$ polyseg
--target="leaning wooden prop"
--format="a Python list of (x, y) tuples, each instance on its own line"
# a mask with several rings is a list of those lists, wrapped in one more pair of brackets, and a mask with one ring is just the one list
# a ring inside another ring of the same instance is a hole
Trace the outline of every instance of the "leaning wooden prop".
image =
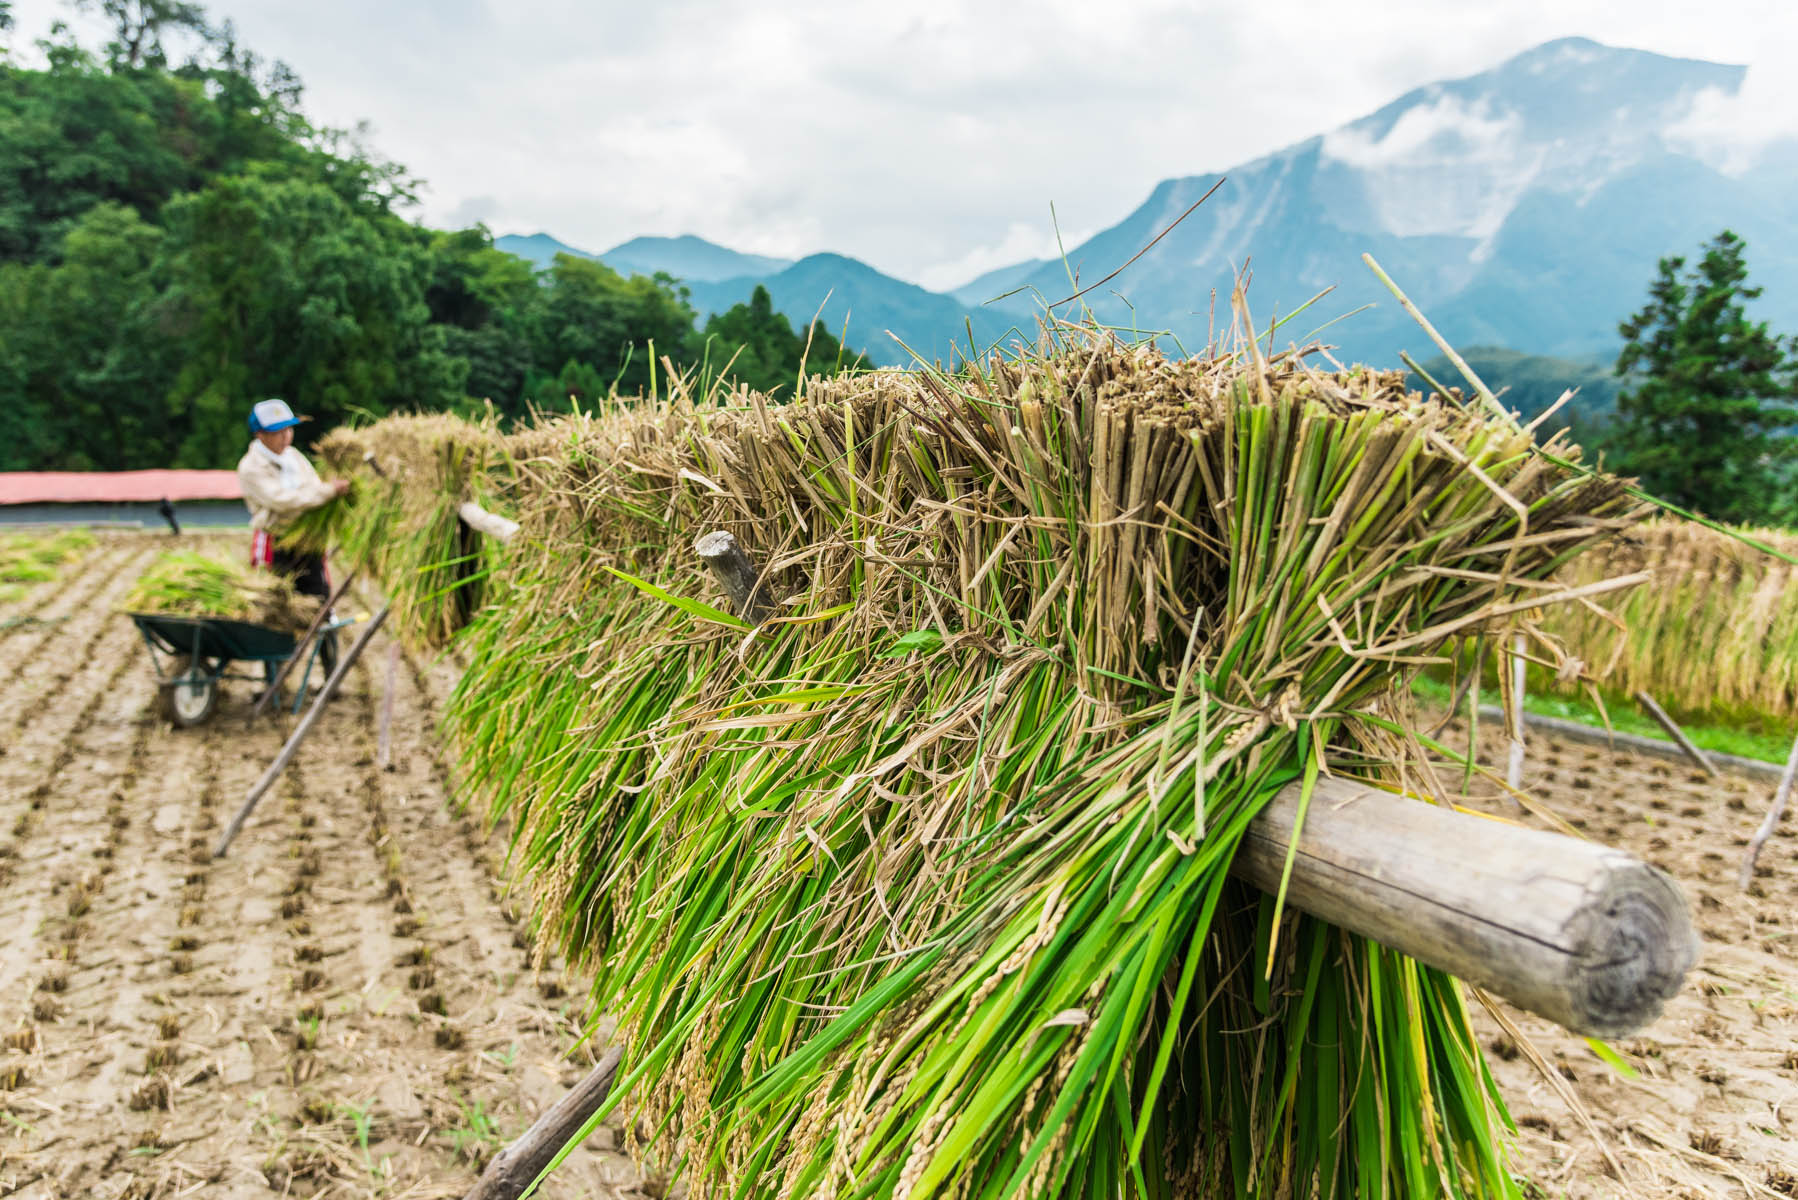
[[(1691, 964), (1692, 936), (1676, 889), (1628, 857), (1433, 807), (1430, 761), (1410, 735), (1404, 684), (1452, 637), (1627, 586), (1629, 578), (1566, 588), (1550, 578), (1571, 557), (1639, 515), (1618, 481), (1545, 462), (1515, 423), (1407, 394), (1396, 373), (1315, 373), (1294, 358), (1243, 353), (1177, 362), (1094, 335), (984, 367), (817, 381), (791, 406), (747, 396), (719, 408), (675, 396), (629, 413), (564, 418), (508, 439), (518, 533), (507, 548), (503, 592), (461, 636), (469, 661), (449, 718), (467, 790), (510, 819), (546, 932), (595, 974), (595, 1005), (618, 1016), (623, 1068), (605, 1108), (627, 1103), (655, 1158), (702, 1196), (1519, 1195), (1502, 1153), (1509, 1118), (1483, 1064), (1457, 980), (1400, 952), (1408, 948), (1592, 1033), (1646, 1021)], [(717, 595), (693, 542), (727, 531), (759, 564), (753, 624)]]

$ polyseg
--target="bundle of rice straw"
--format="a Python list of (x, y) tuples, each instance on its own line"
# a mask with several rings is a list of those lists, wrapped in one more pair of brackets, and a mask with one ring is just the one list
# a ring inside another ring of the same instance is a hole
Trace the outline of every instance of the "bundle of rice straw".
[(94, 535), (84, 530), (67, 530), (47, 535), (16, 533), (0, 537), (0, 584), (28, 584), (49, 581), (55, 577), (57, 567), (74, 555), (91, 548), (95, 541)]
[(430, 646), (442, 645), (471, 618), (485, 600), (485, 582), (500, 559), (500, 546), (462, 526), (456, 509), (464, 500), (490, 501), (505, 477), (502, 445), (493, 420), (477, 423), (442, 414), (394, 416), (369, 427), (334, 429), (317, 447), (326, 469), (353, 482), (350, 494), (303, 516), (283, 533), (283, 543), (318, 551), (333, 545), (343, 559), (379, 577), (386, 587), (402, 632), (414, 642)]
[[(485, 608), (461, 640), (471, 659), (449, 714), (469, 791), (515, 822), (516, 862), (533, 882), (539, 918), (560, 948), (595, 971), (595, 1002), (617, 1016), (629, 1074), (617, 1090), (652, 1137), (645, 1153), (680, 1170), (695, 1196), (1518, 1196), (1501, 1150), (1505, 1116), (1452, 979), (1237, 885), (1226, 874), (1246, 825), (1278, 787), (1328, 771), (1389, 780), (1406, 749), (1403, 685), (1451, 637), (1566, 597), (1549, 579), (1583, 547), (1640, 515), (1617, 481), (1546, 464), (1516, 425), (1407, 394), (1397, 372), (1314, 373), (1291, 356), (1228, 355), (1178, 362), (1095, 335), (987, 366), (812, 381), (802, 401), (714, 410), (679, 393), (634, 412), (562, 418), (511, 439), (515, 538), (500, 601)], [(690, 547), (711, 529), (730, 529), (764, 564), (779, 614), (753, 631), (720, 606)]]
[[(1557, 609), (1542, 622), (1601, 681), (1626, 692), (1644, 688), (1678, 711), (1789, 717), (1798, 715), (1798, 569), (1725, 533), (1683, 521), (1657, 520), (1571, 563), (1561, 576), (1571, 586), (1628, 572), (1650, 571), (1653, 581), (1625, 595), (1610, 614), (1578, 605)], [(1798, 556), (1798, 537), (1778, 530), (1744, 530), (1746, 536)]]
[(307, 628), (317, 611), (318, 600), (295, 593), (290, 579), (273, 571), (256, 570), (235, 559), (188, 550), (162, 552), (135, 582), (125, 602), (125, 610), (133, 612), (228, 619), (297, 632)]

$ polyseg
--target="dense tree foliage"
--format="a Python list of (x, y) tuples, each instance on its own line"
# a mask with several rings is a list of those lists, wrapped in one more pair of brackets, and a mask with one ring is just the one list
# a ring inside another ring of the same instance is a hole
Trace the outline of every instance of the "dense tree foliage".
[[(755, 386), (792, 388), (806, 340), (764, 302), (714, 317), (702, 335), (684, 289), (670, 277), (624, 277), (598, 262), (563, 256), (544, 272), (494, 248), (486, 229), (434, 232), (403, 218), (416, 186), (401, 168), (369, 156), (352, 135), (313, 127), (300, 112), (301, 84), (284, 64), (264, 61), (186, 0), (71, 0), (104, 19), (111, 36), (98, 53), (82, 47), (60, 26), (42, 46), (45, 67), (24, 70), (0, 54), (0, 469), (95, 469), (227, 465), (242, 450), (244, 413), (254, 399), (277, 394), (318, 418), (315, 431), (356, 413), (491, 405), (505, 417), (647, 389), (667, 359), (682, 371), (733, 362), (729, 374)], [(813, 330), (809, 370), (826, 370), (858, 359)], [(11, 21), (7, 0), (0, 0), (0, 31)]]
[(1626, 343), (1615, 368), (1624, 385), (1618, 399), (1616, 467), (1639, 478), (1650, 492), (1719, 520), (1750, 523), (1788, 521), (1794, 516), (1793, 464), (1798, 461), (1798, 340), (1780, 337), (1746, 315), (1746, 304), (1761, 293), (1749, 284), (1742, 240), (1727, 230), (1705, 246), (1702, 259), (1688, 271), (1684, 257), (1662, 259), (1646, 307), (1618, 327)]
[(703, 328), (703, 338), (713, 353), (731, 356), (725, 366), (731, 376), (750, 387), (772, 394), (790, 393), (802, 374), (834, 374), (842, 370), (863, 369), (868, 365), (864, 357), (846, 349), (820, 322), (814, 321), (806, 332), (796, 332), (785, 317), (774, 310), (770, 293), (758, 283), (749, 301), (710, 317)]

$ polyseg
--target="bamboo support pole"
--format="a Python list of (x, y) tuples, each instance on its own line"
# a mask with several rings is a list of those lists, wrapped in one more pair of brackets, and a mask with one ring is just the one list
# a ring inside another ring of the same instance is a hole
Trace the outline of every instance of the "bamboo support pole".
[(1798, 777), (1798, 738), (1795, 738), (1769, 811), (1745, 851), (1739, 882), (1740, 888), (1745, 891), (1750, 886), (1760, 851), (1779, 824), (1793, 788), (1795, 777)]
[(1691, 759), (1713, 778), (1720, 777), (1720, 772), (1705, 753), (1690, 740), (1683, 730), (1661, 707), (1646, 690), (1638, 690), (1633, 694), (1636, 700)]
[(509, 543), (522, 527), (518, 523), (488, 511), (472, 500), (459, 505), (458, 514), (463, 523), (470, 528), (494, 538), (504, 544)]
[(271, 698), (278, 694), (281, 685), (328, 619), (335, 606), (344, 596), (355, 579), (358, 572), (351, 570), (325, 601), (287, 659), (282, 662), (275, 676), (255, 703), (246, 719), (246, 723), (252, 722), (271, 702)]
[(222, 858), (259, 800), (272, 786), (298, 751), (300, 745), (317, 722), (327, 702), (331, 699), (373, 635), (384, 622), (391, 606), (385, 606), (373, 616), (349, 649), (341, 658), (312, 705), (274, 761), (248, 793), (240, 809), (224, 832), (214, 852), (214, 858)]
[(621, 1058), (621, 1050), (617, 1046), (607, 1051), (596, 1066), (510, 1146), (495, 1157), (463, 1200), (515, 1200), (531, 1185), (560, 1150), (606, 1100), (617, 1077)]
[(381, 771), (393, 770), (391, 751), (391, 732), (400, 650), (398, 640), (390, 642), (386, 661), (383, 696), (379, 722), (377, 765)]
[[(1467, 814), (1336, 778), (1319, 780), (1299, 832), (1287, 903), (1471, 982), (1578, 1033), (1599, 1036), (1625, 1035), (1654, 1019), (1696, 960), (1698, 944), (1684, 896), (1669, 876), (1627, 853), (1572, 838)], [(1277, 891), (1298, 814), (1300, 784), (1288, 785), (1250, 826), (1232, 869), (1239, 878), (1265, 891)]]

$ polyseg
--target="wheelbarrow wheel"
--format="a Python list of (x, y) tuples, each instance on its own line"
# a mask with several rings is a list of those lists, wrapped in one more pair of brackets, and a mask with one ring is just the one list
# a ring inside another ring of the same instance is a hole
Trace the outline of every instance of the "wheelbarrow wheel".
[(204, 662), (188, 656), (178, 656), (171, 664), (170, 680), (160, 688), (159, 702), (163, 716), (179, 727), (192, 727), (204, 722), (213, 714), (218, 698), (217, 677), (208, 671)]

